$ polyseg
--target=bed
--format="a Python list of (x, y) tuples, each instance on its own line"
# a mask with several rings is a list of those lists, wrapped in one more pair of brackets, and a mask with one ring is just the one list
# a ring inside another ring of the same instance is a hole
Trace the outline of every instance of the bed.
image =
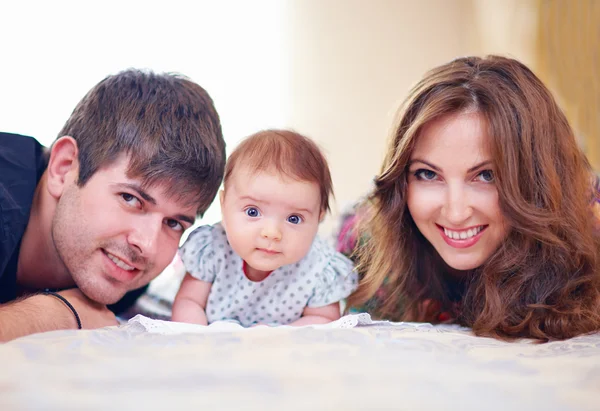
[(535, 344), (527, 340), (511, 343), (473, 336), (469, 330), (457, 326), (382, 322), (372, 321), (367, 314), (345, 316), (339, 321), (328, 325), (297, 328), (287, 327), (269, 328), (264, 326), (246, 329), (232, 323), (216, 323), (205, 327), (155, 320), (139, 315), (119, 326), (87, 331), (58, 331), (28, 336), (0, 345), (0, 410), (36, 409), (79, 410), (138, 409), (177, 410), (181, 409), (334, 410), (428, 410), (432, 409), (481, 410), (600, 410), (600, 333), (575, 338), (567, 341)]

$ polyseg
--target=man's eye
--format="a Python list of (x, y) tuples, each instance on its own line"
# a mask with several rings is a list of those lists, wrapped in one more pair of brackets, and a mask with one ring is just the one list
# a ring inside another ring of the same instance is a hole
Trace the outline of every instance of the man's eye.
[(427, 169), (418, 169), (414, 174), (417, 179), (427, 181), (431, 181), (436, 179), (437, 175), (434, 171)]
[(166, 224), (169, 227), (175, 230), (176, 231), (184, 231), (184, 227), (183, 226), (179, 221), (172, 219), (167, 219)]
[(127, 193), (120, 193), (121, 198), (129, 205), (138, 208), (141, 206), (141, 202), (138, 198), (131, 194)]
[(250, 217), (259, 217), (260, 215), (260, 213), (257, 208), (253, 207), (248, 207), (245, 211), (246, 215)]
[(303, 220), (301, 216), (297, 215), (290, 215), (287, 219), (287, 221), (291, 223), (296, 225), (301, 223)]

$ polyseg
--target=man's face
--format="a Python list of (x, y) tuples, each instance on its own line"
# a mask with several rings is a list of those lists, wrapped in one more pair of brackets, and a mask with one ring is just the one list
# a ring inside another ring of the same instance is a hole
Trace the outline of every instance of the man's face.
[(128, 158), (123, 155), (114, 162), (100, 169), (80, 188), (73, 179), (66, 178), (62, 194), (58, 200), (51, 228), (53, 242), (59, 256), (79, 289), (91, 299), (104, 304), (114, 304), (127, 292), (149, 283), (172, 261), (178, 247), (182, 233), (194, 223), (196, 207), (182, 206), (164, 194), (164, 187), (160, 185), (142, 189), (141, 180), (127, 177)]

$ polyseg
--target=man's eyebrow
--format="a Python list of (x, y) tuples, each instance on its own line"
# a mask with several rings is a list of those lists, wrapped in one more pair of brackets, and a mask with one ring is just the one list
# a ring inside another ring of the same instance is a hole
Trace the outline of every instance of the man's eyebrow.
[[(116, 185), (123, 187), (128, 188), (134, 191), (141, 197), (146, 201), (153, 205), (157, 205), (156, 199), (150, 195), (145, 191), (140, 186), (136, 184), (126, 183), (120, 183)], [(181, 221), (186, 222), (192, 225), (195, 223), (195, 216), (191, 216), (182, 214), (177, 214), (174, 218)]]
[(141, 197), (146, 201), (154, 205), (157, 205), (157, 201), (150, 195), (146, 192), (140, 186), (136, 184), (126, 183), (119, 183), (118, 186), (120, 186), (128, 188), (134, 191)]
[(175, 219), (183, 221), (188, 223), (192, 226), (195, 222), (195, 217), (190, 216), (186, 215), (179, 214), (175, 216)]

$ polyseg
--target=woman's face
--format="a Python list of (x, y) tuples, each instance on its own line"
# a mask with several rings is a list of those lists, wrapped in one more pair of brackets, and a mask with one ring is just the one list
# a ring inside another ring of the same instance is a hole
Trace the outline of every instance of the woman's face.
[(410, 159), (408, 181), (408, 209), (417, 227), (448, 265), (457, 270), (469, 270), (481, 266), (499, 246), (507, 234), (507, 226), (499, 205), (497, 188), (495, 184), (494, 167), (486, 142), (485, 122), (478, 113), (471, 112), (451, 115), (441, 118), (426, 125), (417, 139), (415, 147)]

